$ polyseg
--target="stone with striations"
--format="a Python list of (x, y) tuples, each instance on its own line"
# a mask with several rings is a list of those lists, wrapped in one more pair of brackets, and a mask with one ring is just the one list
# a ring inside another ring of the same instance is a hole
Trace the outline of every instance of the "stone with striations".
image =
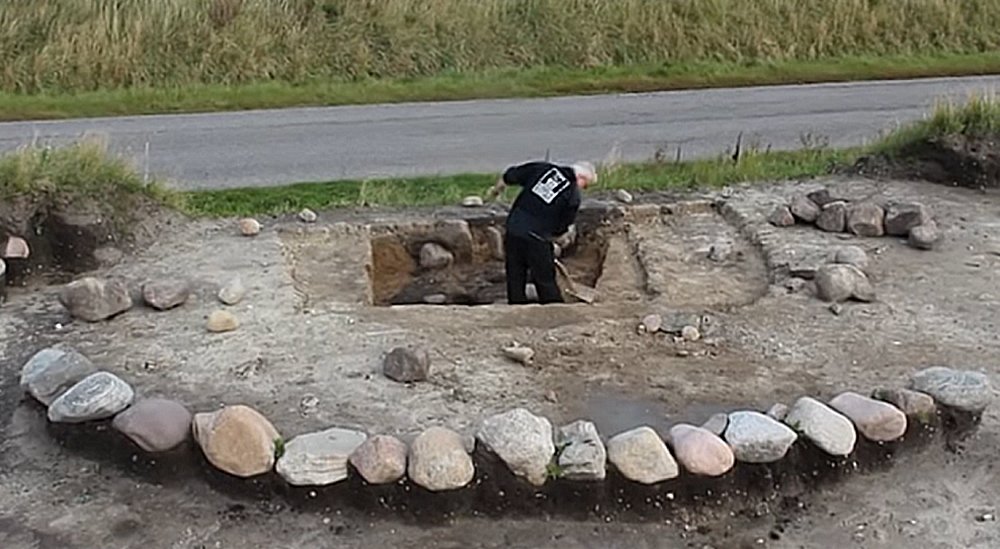
[(552, 425), (546, 418), (537, 416), (522, 408), (516, 408), (507, 412), (491, 416), (485, 419), (477, 434), (477, 439), (490, 451), (497, 455), (517, 477), (521, 477), (537, 487), (545, 483), (549, 465), (555, 452)]
[(730, 445), (737, 460), (748, 463), (770, 463), (782, 459), (797, 439), (798, 435), (791, 428), (770, 416), (753, 411), (740, 411), (729, 414), (729, 424), (724, 436), (726, 441)]
[(872, 398), (890, 403), (900, 409), (910, 418), (916, 419), (924, 424), (930, 422), (936, 414), (937, 410), (933, 397), (925, 393), (901, 388), (893, 388), (891, 389), (877, 389), (873, 391)]
[(821, 211), (820, 206), (808, 197), (803, 195), (796, 195), (792, 200), (789, 208), (791, 213), (794, 218), (805, 223), (815, 223), (819, 216)]
[(192, 414), (185, 406), (175, 401), (159, 398), (149, 398), (139, 400), (116, 416), (112, 422), (112, 426), (131, 440), (146, 452), (163, 452), (171, 450), (184, 442), (191, 431)]
[(579, 420), (562, 427), (557, 432), (557, 446), (562, 449), (556, 462), (562, 472), (562, 477), (571, 480), (603, 480), (606, 476), (606, 470), (607, 452), (595, 425), (590, 421)]
[(118, 281), (107, 281), (91, 277), (85, 277), (70, 283), (63, 287), (59, 294), (59, 300), (72, 316), (90, 322), (97, 322), (111, 318), (130, 309), (133, 305), (132, 297), (126, 285)]
[(281, 439), (280, 435), (268, 419), (257, 411), (245, 405), (233, 405), (214, 412), (195, 414), (192, 423), (193, 436), (199, 444), (208, 461), (214, 466), (224, 472), (242, 478), (246, 478), (266, 473), (274, 466), (277, 441)]
[(49, 405), (71, 387), (88, 376), (99, 371), (96, 367), (88, 358), (66, 345), (60, 344), (35, 353), (25, 364), (22, 368), (20, 379), (20, 388), (43, 404)]
[(930, 250), (935, 248), (941, 240), (941, 234), (935, 221), (929, 221), (921, 225), (912, 228), (909, 233), (908, 240), (909, 244), (915, 248), (923, 250)]
[(240, 277), (236, 276), (219, 289), (217, 297), (223, 304), (232, 306), (240, 302), (245, 296), (247, 291)]
[(867, 276), (859, 269), (853, 265), (839, 264), (828, 264), (820, 267), (817, 271), (815, 278), (817, 297), (828, 302), (840, 302), (852, 299), (868, 302), (874, 300), (874, 290)]
[(781, 205), (776, 207), (768, 217), (767, 219), (769, 223), (777, 227), (788, 227), (795, 224), (796, 220), (788, 206)]
[(732, 449), (718, 436), (705, 429), (685, 424), (677, 424), (670, 429), (670, 436), (674, 455), (679, 463), (689, 472), (695, 475), (713, 477), (721, 476), (731, 470), (735, 463), (735, 459)]
[(816, 399), (809, 397), (800, 397), (791, 408), (783, 423), (788, 425), (807, 438), (823, 451), (834, 456), (847, 456), (853, 451), (857, 440), (857, 435), (853, 425), (850, 420)]
[(426, 269), (438, 269), (446, 267), (452, 264), (454, 260), (454, 256), (448, 249), (441, 245), (434, 242), (428, 242), (421, 247), (419, 256), (420, 266)]
[(884, 235), (884, 226), (885, 212), (881, 206), (872, 202), (857, 202), (850, 205), (847, 210), (846, 219), (846, 227), (849, 232), (858, 236), (865, 237), (878, 237)]
[(992, 402), (993, 392), (989, 378), (983, 372), (958, 370), (946, 367), (936, 366), (919, 371), (912, 376), (910, 382), (910, 389), (930, 395), (940, 404), (966, 412), (977, 413), (983, 411)]
[(932, 219), (927, 208), (921, 204), (917, 203), (892, 204), (887, 208), (885, 218), (885, 231), (887, 235), (894, 236), (907, 236), (912, 228), (925, 224)]
[(654, 430), (646, 425), (613, 436), (607, 443), (608, 460), (626, 479), (649, 485), (675, 478), (680, 474), (678, 465), (664, 442)]
[(110, 418), (132, 404), (134, 397), (134, 392), (130, 385), (113, 374), (103, 371), (99, 371), (86, 377), (62, 394), (49, 405), (47, 416), (50, 421), (56, 423), (79, 423)]
[(191, 284), (186, 280), (167, 280), (147, 283), (143, 285), (142, 290), (143, 298), (146, 304), (155, 309), (163, 311), (177, 307), (185, 303), (189, 297), (192, 291)]
[(853, 422), (859, 432), (867, 439), (876, 442), (890, 442), (898, 439), (905, 434), (907, 427), (907, 418), (903, 412), (890, 404), (869, 398), (853, 392), (848, 391), (840, 394), (830, 401), (830, 407), (844, 415)]
[(409, 383), (427, 380), (430, 370), (430, 355), (425, 349), (415, 350), (403, 347), (397, 347), (387, 354), (383, 364), (383, 372), (386, 377), (401, 383)]
[(431, 427), (416, 437), (410, 447), (407, 469), (410, 480), (429, 491), (435, 492), (459, 489), (470, 483), (475, 475), (474, 464), (466, 449), (461, 436), (452, 430), (441, 427)]
[(235, 330), (239, 327), (239, 323), (236, 317), (230, 312), (222, 310), (218, 310), (212, 312), (209, 316), (206, 323), (206, 327), (208, 331), (215, 333), (229, 332)]
[(243, 218), (238, 221), (238, 226), (240, 233), (244, 236), (255, 236), (259, 234), (261, 229), (260, 223), (256, 219), (250, 218)]
[(325, 486), (345, 480), (348, 476), (348, 461), (352, 453), (366, 441), (367, 437), (365, 433), (348, 429), (332, 428), (323, 431), (296, 436), (285, 444), (283, 454), (279, 457), (275, 466), (276, 472), (289, 484), (297, 486)]
[(407, 447), (402, 441), (395, 437), (387, 435), (376, 435), (364, 441), (351, 455), (349, 459), (350, 463), (367, 483), (374, 485), (394, 483), (399, 480), (406, 474), (407, 454)]
[(869, 260), (867, 253), (861, 248), (857, 246), (844, 246), (839, 248), (835, 251), (833, 259), (834, 263), (841, 264), (852, 265), (863, 272), (868, 268)]
[(847, 203), (843, 201), (834, 201), (823, 206), (819, 215), (816, 220), (816, 226), (824, 231), (831, 232), (842, 232), (846, 229), (847, 215)]

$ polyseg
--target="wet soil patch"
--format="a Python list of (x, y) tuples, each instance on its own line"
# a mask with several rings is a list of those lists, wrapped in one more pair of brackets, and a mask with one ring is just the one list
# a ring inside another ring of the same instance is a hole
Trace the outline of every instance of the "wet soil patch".
[(812, 491), (850, 476), (890, 468), (899, 452), (918, 453), (931, 444), (961, 439), (978, 424), (977, 416), (944, 410), (929, 423), (912, 422), (907, 434), (897, 442), (878, 444), (860, 438), (853, 454), (843, 458), (830, 456), (802, 437), (781, 461), (770, 464), (737, 464), (728, 474), (717, 478), (696, 477), (685, 472), (679, 477), (650, 487), (627, 480), (610, 465), (605, 481), (572, 481), (551, 478), (542, 488), (534, 487), (513, 475), (501, 460), (478, 444), (473, 454), (477, 475), (467, 488), (434, 494), (404, 479), (392, 485), (369, 486), (353, 469), (346, 481), (323, 487), (297, 487), (289, 485), (273, 472), (248, 479), (235, 478), (212, 467), (192, 440), (167, 453), (147, 454), (111, 428), (109, 420), (77, 425), (47, 424), (46, 431), (63, 447), (99, 463), (106, 464), (138, 480), (163, 485), (200, 482), (241, 502), (277, 511), (287, 508), (307, 512), (323, 513), (332, 508), (349, 507), (369, 515), (422, 524), (439, 524), (458, 516), (477, 516), (515, 518), (554, 516), (584, 521), (640, 522), (690, 519), (719, 513), (760, 516), (777, 511), (785, 502), (795, 501)]
[[(504, 224), (501, 217), (395, 227), (371, 238), (371, 261), (369, 271), (373, 304), (378, 306), (428, 304), (439, 305), (485, 305), (506, 302), (506, 281), (503, 247)], [(561, 260), (576, 283), (594, 287), (601, 276), (608, 247), (608, 229), (602, 222), (602, 213), (583, 211), (577, 220), (578, 238), (562, 251)], [(444, 267), (422, 267), (420, 259), (422, 247), (429, 243), (438, 244), (450, 252), (454, 260)]]
[(859, 159), (847, 172), (851, 174), (904, 179), (918, 179), (953, 186), (958, 186), (976, 189), (991, 189), (1000, 188), (1000, 136), (973, 137), (961, 135), (949, 135), (919, 141), (906, 146), (893, 156), (875, 155)]

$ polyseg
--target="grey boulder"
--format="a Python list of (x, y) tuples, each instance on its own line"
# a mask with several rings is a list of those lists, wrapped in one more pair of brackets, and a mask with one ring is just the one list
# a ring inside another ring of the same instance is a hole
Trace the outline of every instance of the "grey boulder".
[(90, 322), (97, 322), (108, 319), (130, 309), (133, 305), (132, 297), (126, 285), (117, 281), (107, 281), (98, 279), (94, 277), (86, 277), (66, 284), (59, 293), (59, 301), (68, 311), (72, 316)]
[(842, 457), (850, 454), (854, 449), (857, 439), (857, 434), (850, 420), (819, 401), (810, 397), (801, 397), (791, 408), (784, 422), (810, 440), (819, 448), (830, 455)]
[(993, 392), (989, 378), (981, 372), (958, 370), (946, 367), (934, 366), (920, 371), (914, 374), (910, 381), (910, 388), (914, 390), (928, 394), (941, 404), (962, 411), (976, 413), (981, 412), (992, 402)]
[(571, 480), (603, 480), (606, 476), (606, 465), (607, 455), (605, 447), (594, 424), (587, 421), (580, 420), (560, 428), (557, 433), (557, 446), (562, 449), (556, 462), (564, 478)]
[(521, 477), (537, 487), (545, 484), (549, 465), (555, 452), (552, 426), (547, 419), (537, 416), (522, 408), (517, 408), (510, 411), (489, 417), (484, 420), (477, 434), (477, 439), (490, 451), (498, 456), (516, 476)]
[(146, 452), (164, 452), (175, 448), (187, 439), (191, 430), (192, 414), (185, 406), (175, 401), (158, 398), (149, 398), (137, 401), (131, 406), (117, 415), (112, 422), (113, 428), (125, 435)]
[(71, 387), (83, 379), (97, 371), (96, 366), (86, 357), (68, 346), (59, 345), (39, 351), (33, 355), (22, 368), (19, 387), (43, 404), (49, 405)]
[(724, 434), (725, 440), (732, 448), (735, 456), (738, 461), (749, 463), (770, 463), (782, 459), (797, 439), (798, 435), (791, 428), (767, 415), (752, 411), (740, 411), (729, 414), (729, 424)]
[(134, 391), (128, 384), (113, 374), (103, 371), (99, 371), (85, 378), (64, 393), (49, 405), (47, 416), (50, 421), (56, 423), (79, 423), (104, 419), (112, 417), (132, 404), (134, 397)]

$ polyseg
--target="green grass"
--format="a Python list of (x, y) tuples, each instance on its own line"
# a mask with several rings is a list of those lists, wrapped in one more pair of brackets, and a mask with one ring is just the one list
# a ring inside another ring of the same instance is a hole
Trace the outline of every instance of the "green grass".
[(891, 132), (872, 146), (873, 152), (889, 155), (903, 154), (913, 146), (950, 135), (960, 135), (973, 138), (995, 137), (1000, 135), (1000, 101), (991, 95), (974, 95), (960, 103), (949, 101), (939, 102), (931, 113), (923, 119), (899, 128)]
[(990, 74), (1000, 73), (1000, 52), (930, 56), (914, 55), (879, 57), (848, 57), (827, 59), (747, 62), (691, 62), (665, 65), (583, 69), (573, 69), (548, 67), (519, 70), (497, 70), (478, 73), (454, 74), (402, 79), (312, 80), (303, 83), (269, 82), (236, 85), (196, 84), (173, 88), (131, 88), (75, 93), (0, 93), (0, 120), (54, 119), (124, 115), (225, 111), (302, 106), (320, 106), (491, 98), (532, 97), (726, 87)]

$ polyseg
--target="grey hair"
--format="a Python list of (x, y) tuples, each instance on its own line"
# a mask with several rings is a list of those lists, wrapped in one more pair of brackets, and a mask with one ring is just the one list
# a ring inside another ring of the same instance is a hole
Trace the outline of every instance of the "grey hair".
[(573, 164), (572, 168), (577, 175), (581, 175), (586, 178), (592, 183), (596, 183), (598, 178), (597, 172), (595, 167), (592, 163), (585, 161), (578, 161)]

